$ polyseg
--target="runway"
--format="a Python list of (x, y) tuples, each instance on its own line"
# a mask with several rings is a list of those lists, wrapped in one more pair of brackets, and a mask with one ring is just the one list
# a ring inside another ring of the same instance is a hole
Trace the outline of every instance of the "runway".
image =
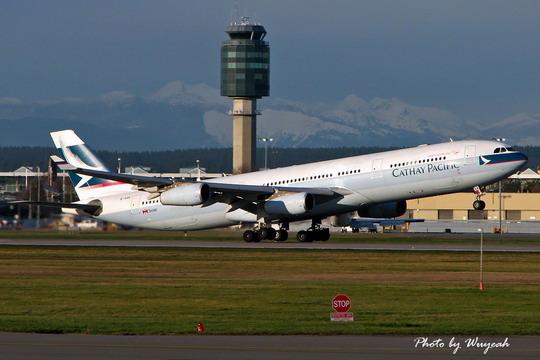
[[(394, 251), (443, 251), (466, 252), (479, 252), (479, 244), (465, 244), (437, 243), (433, 244), (425, 243), (371, 243), (367, 242), (349, 243), (316, 242), (310, 243), (300, 243), (295, 241), (283, 242), (271, 242), (247, 243), (239, 241), (183, 240), (140, 240), (80, 239), (0, 239), (0, 245), (23, 246), (50, 246), (97, 247), (127, 247), (192, 248), (231, 249), (290, 249), (323, 250)], [(484, 241), (484, 252), (527, 252), (540, 253), (540, 244), (531, 243), (527, 244), (490, 244), (489, 241)]]
[[(429, 336), (425, 344), (437, 342), (445, 346), (427, 347), (417, 343), (418, 336), (207, 336), (203, 335), (183, 336), (112, 336), (0, 333), (0, 358), (5, 359), (185, 359), (336, 359), (416, 359), (421, 357), (432, 359), (464, 358), (525, 359), (537, 359), (540, 355), (540, 337), (510, 336), (507, 341), (507, 346), (493, 347), (484, 355), (485, 347), (467, 346), (466, 339), (476, 337), (460, 336), (454, 338), (453, 343), (459, 343), (460, 347), (455, 354), (451, 354), (455, 348), (450, 347), (451, 336)], [(501, 344), (506, 341), (504, 336), (479, 337), (479, 342)]]

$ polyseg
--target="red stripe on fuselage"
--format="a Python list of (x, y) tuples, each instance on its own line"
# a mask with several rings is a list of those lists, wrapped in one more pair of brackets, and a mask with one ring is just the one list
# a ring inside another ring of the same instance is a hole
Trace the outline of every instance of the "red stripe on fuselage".
[(117, 185), (123, 185), (128, 183), (119, 182), (115, 181), (116, 182), (108, 182), (106, 183), (93, 185), (81, 187), (80, 189), (92, 189), (105, 187)]

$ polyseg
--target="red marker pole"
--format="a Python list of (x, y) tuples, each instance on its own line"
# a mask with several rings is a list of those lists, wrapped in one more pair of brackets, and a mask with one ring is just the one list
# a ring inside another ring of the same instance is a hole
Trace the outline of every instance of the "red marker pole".
[(199, 322), (197, 325), (197, 332), (199, 335), (203, 334), (204, 330), (204, 326), (202, 322)]

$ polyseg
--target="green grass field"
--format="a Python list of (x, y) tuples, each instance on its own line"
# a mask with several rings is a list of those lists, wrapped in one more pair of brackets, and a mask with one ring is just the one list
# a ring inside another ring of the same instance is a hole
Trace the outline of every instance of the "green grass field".
[[(204, 231), (191, 231), (186, 233), (182, 231), (154, 231), (150, 230), (116, 231), (111, 232), (99, 231), (70, 232), (66, 231), (40, 230), (28, 230), (16, 231), (8, 230), (0, 231), (0, 239), (82, 239), (89, 240), (96, 239), (119, 240), (170, 240), (187, 241), (196, 240), (219, 241), (235, 241), (242, 242), (242, 231), (227, 229)], [(360, 233), (356, 234), (350, 233), (345, 234), (332, 232), (330, 243), (386, 243), (390, 242), (400, 244), (479, 244), (479, 234), (455, 234), (403, 233), (388, 233), (382, 234)], [(485, 244), (500, 245), (512, 244), (517, 245), (540, 245), (540, 237), (509, 234), (500, 235), (486, 233), (483, 238), (488, 242)], [(288, 242), (296, 242), (296, 233), (291, 231)]]
[[(194, 334), (197, 321), (202, 321), (208, 334), (502, 334), (540, 334), (540, 254), (526, 253), (485, 253), (485, 280), (487, 291), (478, 291), (478, 255), (473, 253), (268, 250), (111, 248), (21, 247), (2, 246), (0, 252), (0, 331), (109, 334)], [(331, 299), (336, 293), (345, 293), (352, 297), (355, 321), (351, 323), (330, 323)]]

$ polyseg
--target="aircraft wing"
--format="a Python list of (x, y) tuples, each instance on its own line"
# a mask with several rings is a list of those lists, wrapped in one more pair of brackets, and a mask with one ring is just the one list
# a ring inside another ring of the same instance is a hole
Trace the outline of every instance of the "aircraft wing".
[(263, 197), (271, 196), (278, 191), (287, 192), (308, 192), (313, 195), (332, 196), (336, 194), (336, 193), (328, 188), (295, 187), (269, 186), (241, 184), (219, 183), (207, 182), (203, 182), (209, 185), (211, 190), (217, 192), (221, 192), (239, 196), (248, 194), (251, 195), (259, 195)]
[[(279, 191), (286, 192), (307, 192), (313, 195), (325, 197), (343, 196), (343, 189), (339, 188), (332, 189), (326, 188), (269, 186), (242, 184), (234, 184), (208, 181), (204, 181), (209, 187), (213, 195), (218, 195), (214, 201), (221, 201), (230, 202), (234, 199), (239, 199), (253, 201), (259, 201), (265, 199)], [(159, 192), (161, 188), (166, 188), (180, 182), (191, 182), (193, 181), (180, 179), (155, 177), (138, 175), (124, 174), (91, 169), (79, 168), (73, 166), (57, 156), (51, 157), (59, 169), (99, 178), (111, 180), (134, 185), (145, 191), (146, 187), (152, 192)]]

